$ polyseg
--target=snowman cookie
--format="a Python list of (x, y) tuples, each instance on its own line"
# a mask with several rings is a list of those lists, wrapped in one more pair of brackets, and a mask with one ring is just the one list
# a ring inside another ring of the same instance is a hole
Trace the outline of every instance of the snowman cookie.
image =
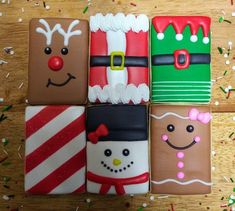
[(121, 106), (119, 105), (113, 106), (103, 105), (105, 106), (89, 107), (87, 113), (87, 191), (91, 193), (108, 194), (115, 194), (119, 195), (128, 194), (139, 194), (148, 192), (149, 188), (149, 176), (148, 153), (147, 115), (147, 110), (146, 106)]

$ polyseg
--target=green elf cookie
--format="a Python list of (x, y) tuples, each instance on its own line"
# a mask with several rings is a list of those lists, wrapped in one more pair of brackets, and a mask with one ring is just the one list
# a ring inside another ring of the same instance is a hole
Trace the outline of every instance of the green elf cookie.
[(179, 102), (186, 103), (206, 103), (210, 102), (211, 92), (210, 63), (211, 58), (210, 53), (210, 48), (211, 44), (210, 39), (210, 18), (201, 16), (157, 16), (152, 19), (151, 34), (151, 40), (152, 86), (152, 103), (162, 103), (166, 102), (171, 103)]

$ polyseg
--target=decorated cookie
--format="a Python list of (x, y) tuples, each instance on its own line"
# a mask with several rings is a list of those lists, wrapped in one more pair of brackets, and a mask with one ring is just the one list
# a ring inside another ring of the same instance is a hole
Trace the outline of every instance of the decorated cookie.
[(210, 35), (210, 18), (201, 16), (157, 16), (152, 19), (151, 34), (152, 78), (152, 102), (168, 102), (207, 103), (210, 101), (211, 93), (210, 64), (211, 60), (210, 51), (211, 42)]
[(90, 18), (91, 43), (90, 46), (90, 67), (89, 90), (89, 101), (92, 103), (108, 103), (116, 104), (121, 103), (126, 104), (131, 103), (136, 104), (149, 101), (149, 80), (148, 57), (148, 39), (149, 21), (146, 15), (140, 15), (136, 16), (129, 14), (125, 16), (122, 12), (115, 15), (111, 14), (103, 15), (99, 13)]
[(85, 112), (85, 108), (76, 106), (31, 106), (26, 108), (26, 114), (25, 118), (26, 124), (26, 135), (25, 158), (25, 191), (32, 194), (55, 194), (80, 193), (85, 191), (85, 175), (86, 155)]
[(89, 107), (87, 115), (87, 191), (91, 193), (108, 194), (115, 194), (119, 195), (128, 194), (138, 194), (148, 192), (149, 186), (148, 144), (147, 121), (147, 108), (144, 106), (137, 106), (107, 105), (105, 106)]
[(87, 86), (88, 52), (88, 22), (84, 20), (55, 18), (48, 18), (44, 19), (32, 19), (30, 23), (29, 36), (29, 78), (28, 97), (29, 103), (34, 105), (63, 104), (85, 104), (87, 96)]
[(162, 106), (152, 106), (150, 114), (151, 122), (151, 192), (161, 194), (203, 194), (210, 193), (211, 189), (211, 171), (210, 150), (211, 142), (210, 127), (211, 115), (208, 107), (198, 106)]

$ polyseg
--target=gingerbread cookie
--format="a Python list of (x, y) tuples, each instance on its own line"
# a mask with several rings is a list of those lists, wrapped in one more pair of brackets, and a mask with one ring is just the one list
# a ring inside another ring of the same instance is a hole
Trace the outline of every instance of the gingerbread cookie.
[(103, 106), (89, 107), (87, 113), (87, 191), (91, 193), (108, 194), (115, 194), (119, 195), (128, 194), (137, 194), (149, 192), (149, 176), (148, 153), (147, 106), (133, 106), (107, 105)]
[(211, 172), (210, 149), (211, 143), (210, 124), (211, 116), (209, 107), (203, 106), (162, 106), (152, 106), (150, 114), (151, 122), (151, 192), (161, 194), (203, 194), (210, 193), (211, 189)]
[(84, 20), (55, 18), (48, 18), (44, 19), (32, 19), (30, 23), (29, 34), (29, 78), (28, 97), (29, 103), (34, 105), (53, 104), (85, 104), (87, 96), (87, 80), (88, 58), (88, 22)]
[(30, 106), (26, 108), (25, 122), (26, 121), (25, 169), (25, 192), (32, 194), (57, 194), (80, 193), (85, 191), (85, 177), (86, 155), (85, 111), (85, 107), (73, 106)]
[(120, 103), (127, 104), (129, 103), (138, 104), (142, 102), (148, 102), (149, 98), (149, 80), (148, 57), (148, 39), (149, 21), (146, 15), (141, 15), (135, 16), (132, 14), (125, 15), (121, 13), (114, 15), (110, 13), (104, 16), (100, 13), (90, 17), (91, 44), (90, 42), (90, 68), (89, 91), (89, 101), (93, 103), (109, 103), (116, 104)]
[(211, 47), (210, 28), (210, 18), (202, 16), (157, 16), (152, 19), (151, 33), (152, 79), (152, 102), (168, 102), (207, 103), (210, 101), (211, 93), (211, 87), (210, 66), (211, 58), (210, 51)]

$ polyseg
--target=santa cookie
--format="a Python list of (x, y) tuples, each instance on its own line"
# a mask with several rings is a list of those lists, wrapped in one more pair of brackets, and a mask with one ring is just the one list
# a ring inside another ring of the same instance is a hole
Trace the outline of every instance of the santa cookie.
[(29, 103), (34, 105), (53, 104), (85, 104), (87, 96), (87, 77), (88, 55), (88, 22), (84, 20), (55, 18), (48, 18), (44, 19), (32, 19), (30, 23), (29, 36), (29, 78), (28, 97)]
[(211, 144), (210, 125), (211, 115), (208, 107), (196, 106), (159, 106), (151, 106), (151, 188), (151, 192), (161, 194), (203, 194), (210, 193), (211, 189), (211, 172), (210, 149)]
[(77, 106), (30, 106), (26, 108), (25, 122), (26, 120), (26, 134), (25, 157), (25, 192), (32, 194), (57, 194), (80, 193), (85, 191), (85, 177), (86, 155), (85, 112), (85, 108)]
[(118, 105), (114, 106), (109, 106), (105, 106), (89, 107), (87, 114), (87, 191), (91, 193), (108, 194), (115, 194), (119, 195), (128, 194), (135, 194), (146, 193), (149, 189), (149, 176), (148, 153), (147, 113), (147, 108), (144, 106), (122, 106)]
[(138, 104), (142, 102), (148, 102), (149, 98), (149, 80), (148, 57), (148, 39), (149, 21), (146, 15), (140, 15), (136, 16), (129, 14), (125, 16), (123, 13), (114, 14), (108, 14), (104, 16), (100, 13), (90, 17), (91, 44), (90, 42), (90, 67), (89, 90), (88, 98), (91, 103), (108, 103), (116, 104), (120, 103), (127, 104), (129, 103)]
[(211, 47), (210, 28), (210, 18), (202, 16), (157, 16), (152, 19), (151, 33), (152, 81), (152, 102), (168, 102), (207, 103), (210, 101), (211, 93), (211, 87), (210, 66), (211, 58), (210, 51)]

